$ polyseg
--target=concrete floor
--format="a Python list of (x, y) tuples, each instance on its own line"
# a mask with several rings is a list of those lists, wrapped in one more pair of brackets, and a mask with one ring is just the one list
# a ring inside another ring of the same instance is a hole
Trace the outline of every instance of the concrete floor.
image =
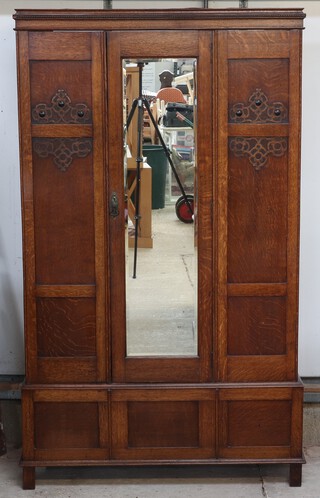
[(303, 466), (303, 483), (301, 488), (290, 488), (288, 484), (288, 465), (238, 466), (194, 467), (162, 467), (130, 468), (126, 467), (118, 468), (95, 467), (91, 468), (56, 468), (38, 469), (37, 474), (36, 489), (32, 491), (22, 491), (21, 486), (21, 470), (18, 465), (21, 450), (10, 450), (7, 455), (0, 457), (0, 498), (37, 497), (56, 498), (60, 497), (69, 498), (95, 498), (99, 497), (118, 498), (251, 498), (298, 498), (320, 498), (320, 447), (306, 447), (305, 452), (307, 464)]
[(138, 249), (137, 258), (137, 278), (133, 279), (133, 248), (127, 251), (127, 356), (190, 356), (197, 355), (196, 306), (196, 246), (194, 238), (194, 224), (186, 224), (179, 221), (175, 213), (175, 206), (171, 205), (161, 209), (152, 211), (153, 249)]

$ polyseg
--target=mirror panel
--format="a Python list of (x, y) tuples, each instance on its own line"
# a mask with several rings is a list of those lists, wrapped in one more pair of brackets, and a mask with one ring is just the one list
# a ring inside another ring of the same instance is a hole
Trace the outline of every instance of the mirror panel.
[(195, 125), (195, 60), (181, 60), (164, 59), (156, 61), (124, 61), (123, 68), (124, 170), (126, 205), (125, 217), (126, 259), (126, 353), (128, 357), (153, 356), (198, 356), (197, 309), (197, 213)]

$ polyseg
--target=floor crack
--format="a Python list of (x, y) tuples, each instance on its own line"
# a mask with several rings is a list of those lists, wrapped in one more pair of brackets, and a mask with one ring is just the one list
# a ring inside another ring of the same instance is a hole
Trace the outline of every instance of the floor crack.
[(187, 254), (181, 254), (182, 261), (187, 275), (187, 277), (190, 283), (192, 288), (194, 288), (194, 284), (191, 277), (190, 272), (186, 259), (187, 258), (193, 255)]
[(261, 467), (260, 465), (256, 466), (258, 467), (259, 476), (261, 484), (262, 496), (265, 498), (269, 498), (268, 491), (267, 493), (265, 482), (262, 474)]

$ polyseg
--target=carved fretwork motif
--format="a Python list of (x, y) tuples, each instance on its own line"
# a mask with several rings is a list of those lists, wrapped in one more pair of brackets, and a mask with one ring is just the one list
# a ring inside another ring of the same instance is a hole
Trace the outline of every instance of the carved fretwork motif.
[(51, 99), (51, 104), (41, 103), (37, 104), (32, 110), (32, 119), (34, 123), (41, 123), (46, 124), (50, 123), (55, 124), (61, 123), (74, 124), (86, 123), (91, 122), (91, 111), (87, 105), (83, 103), (79, 103), (72, 105), (71, 99), (66, 91), (60, 88)]
[(236, 103), (229, 109), (230, 122), (235, 123), (273, 123), (286, 122), (288, 114), (287, 108), (280, 102), (274, 102), (270, 103), (267, 96), (261, 89), (257, 88), (249, 98), (248, 103)]
[(278, 137), (255, 138), (249, 137), (235, 137), (230, 139), (229, 146), (231, 151), (238, 157), (247, 157), (254, 168), (258, 171), (267, 165), (268, 156), (282, 157), (287, 150), (287, 142), (286, 138)]
[(52, 154), (54, 163), (60, 171), (64, 172), (67, 171), (73, 160), (74, 156), (82, 158), (86, 157), (92, 150), (92, 139), (76, 139), (58, 138), (56, 139), (38, 139), (34, 140), (33, 145), (34, 151), (42, 158), (46, 158)]

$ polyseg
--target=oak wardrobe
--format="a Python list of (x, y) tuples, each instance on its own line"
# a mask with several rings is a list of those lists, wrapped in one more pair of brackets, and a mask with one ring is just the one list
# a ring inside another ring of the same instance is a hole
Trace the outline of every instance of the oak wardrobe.
[[(166, 464), (289, 463), (291, 486), (301, 485), (303, 388), (297, 369), (301, 69), (301, 43), (304, 15), (301, 9), (174, 9), (170, 10), (17, 10), (14, 16), (17, 42), (24, 262), (26, 380), (23, 390), (23, 488), (35, 488), (35, 467), (48, 466)], [(193, 285), (193, 302), (186, 301), (187, 284), (177, 284), (175, 274), (165, 275), (169, 260), (156, 260), (157, 230), (154, 226), (153, 248), (138, 248), (138, 276), (133, 282), (126, 264), (132, 250), (128, 244), (128, 200), (126, 182), (129, 160), (124, 169), (124, 135), (125, 93), (125, 65), (164, 59), (193, 62), (194, 148), (194, 222), (187, 226), (170, 215), (170, 207), (152, 213), (153, 222), (169, 211), (163, 234), (177, 239), (177, 251), (185, 276)], [(143, 258), (155, 259), (152, 277), (141, 287), (148, 265)], [(161, 321), (163, 344), (157, 345), (156, 328)], [(182, 231), (188, 231), (190, 246), (184, 247)], [(155, 281), (167, 277), (165, 293)], [(164, 304), (170, 291), (174, 297)]]

